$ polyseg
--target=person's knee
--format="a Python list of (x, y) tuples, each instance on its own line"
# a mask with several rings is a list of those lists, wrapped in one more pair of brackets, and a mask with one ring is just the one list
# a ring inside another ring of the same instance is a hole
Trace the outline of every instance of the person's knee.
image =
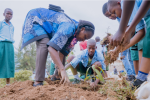
[(69, 63), (76, 57), (72, 55), (67, 58), (67, 63)]

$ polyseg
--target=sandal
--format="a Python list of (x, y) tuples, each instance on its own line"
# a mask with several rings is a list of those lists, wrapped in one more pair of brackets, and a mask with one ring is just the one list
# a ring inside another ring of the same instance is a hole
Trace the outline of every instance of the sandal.
[(35, 85), (34, 83), (33, 86), (33, 87), (42, 86), (43, 86), (43, 82), (41, 82)]
[(56, 76), (52, 76), (51, 78), (51, 82), (52, 81), (60, 80), (60, 78), (56, 78)]

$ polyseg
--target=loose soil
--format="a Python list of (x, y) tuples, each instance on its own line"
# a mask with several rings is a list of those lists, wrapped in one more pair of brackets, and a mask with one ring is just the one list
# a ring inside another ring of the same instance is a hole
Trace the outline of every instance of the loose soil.
[[(114, 87), (112, 86), (117, 86), (117, 87), (120, 88), (124, 85), (120, 85), (122, 84), (121, 81), (117, 81), (113, 79), (108, 79), (104, 85), (97, 85), (99, 86), (95, 88), (95, 91), (89, 87), (89, 83), (85, 82), (80, 83), (82, 84), (66, 86), (62, 85), (59, 84), (59, 81), (53, 82), (49, 80), (51, 79), (45, 79), (47, 84), (46, 84), (43, 86), (33, 87), (33, 81), (27, 80), (29, 81), (20, 82), (16, 82), (10, 85), (11, 86), (6, 86), (2, 88), (0, 88), (0, 100), (107, 100), (118, 100), (118, 98), (122, 98), (123, 93), (121, 95), (117, 93), (117, 88), (116, 90), (112, 90), (116, 87), (112, 88)], [(124, 99), (120, 99), (120, 100), (124, 100), (128, 99), (126, 97)], [(120, 93), (122, 93), (121, 91)], [(119, 83), (116, 83), (117, 82)]]
[[(122, 46), (118, 46), (114, 49), (113, 47), (112, 49), (110, 45), (108, 45), (108, 52), (106, 57), (105, 55), (105, 61), (104, 61), (106, 65), (107, 65), (111, 64), (115, 62), (119, 56), (119, 52), (120, 54), (123, 50), (123, 47)], [(124, 57), (123, 55), (120, 59), (122, 60)]]

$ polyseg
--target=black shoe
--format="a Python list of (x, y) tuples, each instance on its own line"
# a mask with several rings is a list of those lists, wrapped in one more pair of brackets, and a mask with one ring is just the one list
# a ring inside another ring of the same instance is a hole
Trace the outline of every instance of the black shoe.
[(56, 78), (56, 76), (52, 76), (51, 79), (51, 81), (55, 81), (60, 80), (60, 78)]
[(135, 88), (140, 88), (138, 87), (142, 86), (140, 85), (146, 81), (142, 81), (138, 79), (136, 79), (130, 83), (130, 85), (132, 88), (133, 91)]
[(34, 83), (33, 86), (33, 87), (42, 86), (43, 86), (43, 82), (41, 82), (35, 85)]
[(131, 81), (135, 80), (135, 76), (133, 75), (127, 75), (126, 81), (127, 79), (127, 81)]
[(80, 80), (75, 78), (73, 82), (71, 83), (74, 84), (79, 84), (81, 81)]

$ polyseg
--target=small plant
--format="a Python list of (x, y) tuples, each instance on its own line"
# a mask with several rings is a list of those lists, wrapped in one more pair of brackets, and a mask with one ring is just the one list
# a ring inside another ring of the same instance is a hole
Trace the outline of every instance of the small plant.
[[(98, 75), (96, 77), (94, 74), (94, 78), (99, 79), (103, 84), (105, 81), (102, 75), (99, 71), (99, 70), (96, 69), (94, 64), (93, 66), (89, 67), (86, 72), (86, 78), (83, 80), (85, 81), (89, 79), (92, 79), (93, 75), (92, 76), (88, 76), (88, 72), (91, 67), (92, 67), (93, 71)], [(103, 68), (98, 67), (101, 71), (105, 74), (103, 70), (101, 69)]]
[(15, 78), (14, 76), (15, 81), (24, 81), (29, 80), (31, 75), (32, 75), (32, 71), (28, 70), (20, 70), (20, 71), (15, 73)]

